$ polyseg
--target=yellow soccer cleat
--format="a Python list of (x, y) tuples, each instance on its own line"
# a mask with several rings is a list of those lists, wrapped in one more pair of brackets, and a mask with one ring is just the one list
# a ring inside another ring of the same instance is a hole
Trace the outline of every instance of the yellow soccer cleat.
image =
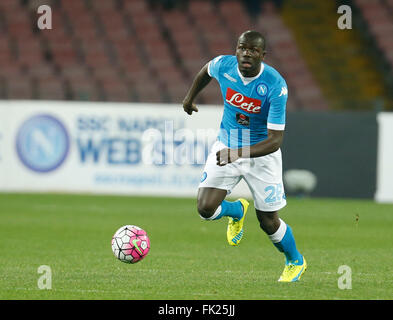
[(299, 280), (307, 268), (307, 264), (305, 259), (303, 256), (303, 265), (289, 264), (286, 265), (282, 274), (278, 280), (280, 282), (294, 282)]
[(234, 219), (230, 217), (228, 222), (227, 233), (227, 240), (230, 245), (234, 246), (238, 245), (241, 240), (243, 236), (243, 225), (249, 204), (248, 200), (243, 199), (239, 199), (243, 207), (243, 215), (241, 219), (239, 220), (234, 220)]

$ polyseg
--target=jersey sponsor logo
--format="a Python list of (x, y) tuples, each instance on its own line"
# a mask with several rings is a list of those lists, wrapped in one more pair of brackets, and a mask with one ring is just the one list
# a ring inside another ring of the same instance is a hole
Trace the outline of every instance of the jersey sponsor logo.
[(281, 92), (279, 96), (280, 97), (288, 94), (288, 89), (286, 87), (282, 87)]
[(236, 113), (236, 119), (237, 123), (245, 126), (249, 126), (249, 116), (245, 115), (241, 113)]
[(249, 113), (260, 113), (261, 109), (261, 100), (255, 99), (245, 96), (242, 94), (230, 88), (227, 88), (226, 97), (226, 102), (231, 105), (235, 107), (239, 108)]

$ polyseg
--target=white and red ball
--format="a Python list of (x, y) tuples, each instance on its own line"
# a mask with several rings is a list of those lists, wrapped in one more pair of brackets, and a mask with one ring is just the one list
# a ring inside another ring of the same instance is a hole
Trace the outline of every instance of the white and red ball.
[(150, 249), (150, 241), (145, 230), (137, 226), (131, 225), (125, 225), (117, 230), (113, 236), (111, 243), (113, 252), (116, 258), (123, 262), (128, 263), (135, 263), (141, 261), (148, 253)]

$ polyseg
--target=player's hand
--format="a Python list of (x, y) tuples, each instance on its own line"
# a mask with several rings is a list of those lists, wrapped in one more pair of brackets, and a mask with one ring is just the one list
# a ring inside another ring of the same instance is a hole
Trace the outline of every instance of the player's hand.
[(198, 109), (195, 104), (191, 102), (192, 103), (185, 101), (183, 101), (183, 108), (186, 113), (190, 115), (191, 115), (193, 111), (198, 112)]
[(240, 158), (238, 149), (233, 149), (225, 148), (221, 150), (220, 150), (216, 153), (217, 165), (221, 166), (225, 166), (227, 164), (234, 162)]

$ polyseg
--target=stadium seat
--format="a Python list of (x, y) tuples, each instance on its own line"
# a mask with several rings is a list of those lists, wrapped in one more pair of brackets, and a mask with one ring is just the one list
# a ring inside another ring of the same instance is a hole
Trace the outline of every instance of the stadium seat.
[[(53, 1), (53, 30), (39, 30), (34, 27), (34, 4), (15, 0), (0, 0), (1, 18), (0, 29), (5, 31), (0, 35), (0, 77), (3, 84), (2, 96), (18, 98), (59, 99), (152, 102), (181, 102), (197, 72), (211, 59), (220, 54), (234, 54), (237, 37), (246, 30), (255, 28), (268, 35), (268, 54), (265, 59), (286, 76), (292, 91), (288, 108), (300, 108), (319, 105), (323, 105), (320, 89), (313, 80), (307, 66), (299, 53), (294, 39), (269, 1), (259, 19), (253, 20), (240, 0), (215, 1), (199, 0), (190, 1), (188, 5), (169, 9), (159, 5), (151, 6), (149, 1), (93, 0), (67, 1)], [(391, 50), (391, 30), (377, 7), (362, 0), (358, 0), (370, 9), (371, 15), (380, 17), (381, 25), (375, 24), (377, 41), (386, 52)], [(222, 104), (222, 98), (218, 85), (213, 80), (198, 100), (210, 104)], [(307, 84), (307, 91), (301, 87)], [(391, 0), (385, 2), (390, 5)]]
[[(304, 61), (297, 47), (294, 39), (290, 31), (286, 26), (277, 12), (274, 6), (268, 4), (262, 14), (258, 17), (257, 26), (265, 35), (267, 42), (267, 58), (271, 56), (272, 60), (285, 78), (290, 89), (293, 100), (292, 104), (288, 105), (289, 111), (293, 108), (298, 109), (308, 108), (313, 109), (326, 109), (327, 105), (318, 86), (313, 78)], [(307, 87), (304, 86), (307, 82)]]
[(38, 95), (39, 99), (46, 100), (65, 100), (65, 92), (64, 85), (62, 80), (54, 76), (51, 77), (43, 78), (42, 78), (37, 82), (39, 95), (38, 93)]
[[(229, 29), (232, 35), (232, 40), (236, 41), (240, 34), (247, 30), (253, 29), (255, 28), (255, 24), (247, 13), (242, 3), (236, 0), (230, 0), (226, 1), (221, 1), (218, 7), (218, 11), (222, 17), (227, 29)], [(234, 20), (237, 23), (233, 23)]]
[(378, 45), (393, 70), (393, 65), (391, 57), (392, 48), (393, 44), (393, 22), (392, 18), (393, 8), (393, 0), (382, 1), (378, 0), (373, 1), (357, 0), (355, 2), (360, 9), (365, 20), (368, 24), (369, 29), (375, 38)]
[(3, 68), (1, 67), (9, 65), (12, 63), (13, 57), (10, 47), (9, 39), (7, 37), (1, 36), (0, 37), (0, 68)]
[(7, 98), (10, 99), (33, 99), (33, 90), (31, 80), (26, 77), (22, 76), (13, 76), (15, 77), (8, 78), (6, 79), (7, 93)]
[(100, 101), (104, 99), (97, 85), (97, 83), (93, 82), (91, 78), (86, 77), (76, 80), (70, 81), (71, 92), (74, 100), (96, 101)]

